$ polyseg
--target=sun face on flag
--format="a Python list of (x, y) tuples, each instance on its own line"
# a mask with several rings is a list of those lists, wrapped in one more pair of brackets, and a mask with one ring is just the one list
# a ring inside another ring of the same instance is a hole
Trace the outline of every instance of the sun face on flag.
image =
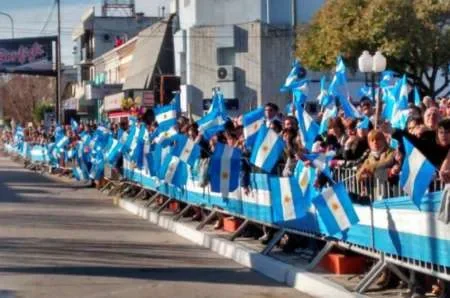
[(283, 199), (285, 204), (290, 204), (292, 200), (292, 198), (290, 196), (286, 195)]
[(335, 211), (336, 211), (340, 209), (339, 203), (338, 205), (336, 202), (332, 202), (331, 205), (331, 206), (334, 212)]
[(185, 149), (184, 152), (186, 154), (190, 154), (191, 151), (189, 149)]
[(300, 184), (303, 189), (307, 187), (308, 181), (308, 176), (305, 172), (305, 174), (303, 174), (301, 179)]
[(262, 148), (262, 151), (267, 152), (269, 149), (270, 148), (266, 145), (265, 144)]
[(164, 114), (163, 117), (163, 119), (167, 119), (168, 118), (167, 114)]
[(257, 130), (259, 126), (259, 123), (254, 123), (253, 126), (254, 130)]
[(221, 176), (223, 180), (227, 180), (229, 177), (229, 176), (228, 172), (223, 172)]

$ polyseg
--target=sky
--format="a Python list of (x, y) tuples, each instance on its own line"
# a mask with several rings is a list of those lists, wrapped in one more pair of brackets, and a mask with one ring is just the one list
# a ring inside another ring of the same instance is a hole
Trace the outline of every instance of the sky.
[[(56, 35), (57, 31), (57, 14), (55, 8), (46, 28), (44, 27), (52, 9), (53, 4), (56, 0), (0, 0), (0, 11), (11, 15), (14, 20), (15, 34), (15, 38), (37, 36)], [(73, 58), (72, 51), (73, 45), (71, 37), (72, 31), (75, 26), (80, 23), (80, 19), (83, 13), (92, 6), (95, 6), (96, 16), (101, 14), (101, 6), (102, 0), (61, 0), (61, 8), (62, 60), (64, 64), (73, 64)], [(137, 12), (143, 12), (148, 16), (158, 16), (158, 7), (165, 5), (167, 13), (171, 0), (135, 0)], [(11, 38), (11, 27), (9, 19), (7, 17), (0, 15), (0, 39)]]

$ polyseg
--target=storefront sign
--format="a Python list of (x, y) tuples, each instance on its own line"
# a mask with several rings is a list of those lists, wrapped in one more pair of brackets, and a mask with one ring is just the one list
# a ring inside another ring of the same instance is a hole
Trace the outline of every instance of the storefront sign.
[(0, 72), (7, 73), (31, 74), (42, 75), (54, 75), (56, 74), (53, 61), (53, 44), (56, 40), (56, 37), (35, 37), (33, 38), (9, 39), (0, 40)]
[(121, 109), (122, 99), (124, 98), (124, 94), (123, 92), (119, 92), (114, 94), (105, 96), (104, 101), (104, 108), (105, 112), (112, 111), (116, 111)]

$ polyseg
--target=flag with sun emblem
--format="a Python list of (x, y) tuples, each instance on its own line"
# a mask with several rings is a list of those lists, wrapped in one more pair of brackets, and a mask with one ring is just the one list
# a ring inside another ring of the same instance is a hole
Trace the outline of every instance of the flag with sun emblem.
[(245, 139), (245, 143), (248, 148), (252, 148), (257, 136), (257, 134), (260, 128), (264, 123), (264, 110), (262, 107), (255, 110), (249, 112), (244, 115), (243, 115), (242, 119), (243, 127), (243, 131)]
[(353, 225), (359, 222), (359, 220), (352, 203), (343, 183), (337, 183), (331, 187), (324, 189), (320, 195), (313, 199), (313, 203), (317, 210), (320, 218), (324, 224), (329, 234), (333, 235), (339, 232), (344, 231), (351, 227)]
[(302, 195), (298, 181), (293, 177), (276, 177), (274, 176), (269, 178), (270, 180), (270, 187), (272, 202), (273, 219), (275, 223), (279, 223), (298, 219), (304, 216), (308, 207), (307, 202)]
[(154, 108), (155, 118), (156, 122), (158, 122), (159, 127), (164, 130), (176, 125), (177, 117), (177, 109), (175, 105), (169, 104), (170, 105), (166, 105)]
[(215, 150), (211, 158), (209, 171), (211, 191), (221, 193), (225, 199), (231, 191), (232, 192), (237, 189), (239, 185), (241, 152), (239, 149), (228, 146), (218, 142), (215, 146)]
[(188, 176), (187, 164), (182, 161), (177, 157), (170, 154), (166, 156), (164, 161), (162, 165), (161, 177), (160, 178), (166, 182), (182, 189), (186, 184)]
[(263, 125), (260, 129), (256, 138), (254, 146), (251, 154), (250, 161), (252, 164), (260, 168), (269, 173), (271, 172), (276, 164), (280, 158), (284, 150), (285, 144), (281, 137), (273, 130)]
[(201, 148), (196, 142), (181, 134), (174, 137), (175, 145), (172, 151), (172, 155), (179, 157), (183, 161), (193, 167), (196, 161), (200, 158)]
[(311, 202), (313, 198), (317, 195), (317, 191), (314, 186), (317, 176), (315, 168), (309, 166), (305, 166), (304, 161), (298, 161), (294, 171), (293, 177), (296, 178), (303, 196), (307, 201)]

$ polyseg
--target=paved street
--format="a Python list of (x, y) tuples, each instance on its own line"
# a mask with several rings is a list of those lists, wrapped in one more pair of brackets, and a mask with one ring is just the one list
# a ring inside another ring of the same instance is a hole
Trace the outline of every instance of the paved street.
[(172, 233), (165, 231), (112, 206), (111, 199), (101, 196), (96, 190), (79, 188), (74, 184), (65, 184), (23, 169), (20, 165), (0, 156), (0, 297), (157, 297), (307, 297), (300, 293), (275, 282), (202, 248), (196, 246)]

